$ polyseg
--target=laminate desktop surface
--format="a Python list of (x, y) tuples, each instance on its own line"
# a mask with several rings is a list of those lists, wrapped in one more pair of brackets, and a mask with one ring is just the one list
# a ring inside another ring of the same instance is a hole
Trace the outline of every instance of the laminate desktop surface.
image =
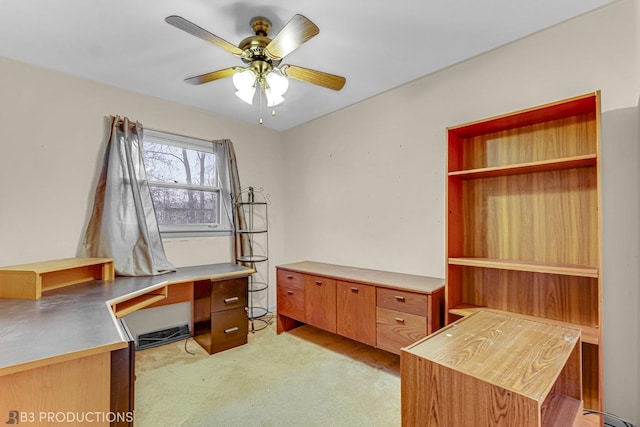
[(191, 281), (249, 276), (254, 270), (231, 263), (216, 264), (181, 268), (174, 272), (156, 276), (134, 277), (118, 277), (114, 280), (94, 280), (45, 292), (40, 300), (0, 299), (0, 376), (77, 357), (125, 348), (128, 341), (120, 324), (115, 317), (110, 305), (164, 286)]

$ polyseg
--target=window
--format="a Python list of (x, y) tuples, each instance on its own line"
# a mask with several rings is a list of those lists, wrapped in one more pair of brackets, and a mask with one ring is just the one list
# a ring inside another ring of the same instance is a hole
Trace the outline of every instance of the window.
[(230, 211), (230, 198), (228, 188), (223, 188), (221, 177), (227, 176), (220, 145), (212, 142), (178, 135), (145, 129), (143, 133), (143, 158), (159, 227), (163, 236), (198, 236), (222, 231), (227, 232), (231, 230)]

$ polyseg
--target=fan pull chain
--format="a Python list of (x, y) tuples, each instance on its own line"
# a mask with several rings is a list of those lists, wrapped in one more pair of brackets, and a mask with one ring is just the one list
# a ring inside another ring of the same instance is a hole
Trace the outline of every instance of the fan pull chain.
[[(263, 110), (264, 106), (263, 105), (266, 101), (265, 99), (264, 90), (260, 90), (258, 95), (259, 99), (259, 117), (258, 122), (261, 126), (264, 122), (263, 117)], [(274, 117), (276, 116), (276, 110), (274, 107), (271, 112), (271, 116)], [(261, 89), (263, 88), (262, 84), (264, 83), (260, 82), (259, 84), (261, 85)]]
[(262, 103), (263, 105), (263, 99), (262, 90), (260, 90), (259, 93), (259, 99), (260, 97), (259, 104), (259, 119), (258, 123), (261, 125), (263, 124), (263, 120), (262, 116), (263, 108)]

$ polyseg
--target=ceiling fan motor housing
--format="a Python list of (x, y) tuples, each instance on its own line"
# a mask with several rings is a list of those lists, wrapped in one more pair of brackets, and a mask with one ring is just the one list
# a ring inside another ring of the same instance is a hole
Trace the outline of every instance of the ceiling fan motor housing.
[[(275, 60), (267, 56), (265, 52), (265, 47), (268, 46), (271, 40), (268, 36), (272, 26), (271, 21), (264, 17), (255, 17), (250, 21), (250, 25), (256, 35), (248, 37), (241, 41), (238, 47), (244, 51), (242, 59), (246, 64), (252, 64), (256, 61), (262, 61), (267, 63), (271, 66), (277, 66), (281, 62), (280, 58)], [(257, 69), (265, 67), (261, 64), (258, 64), (253, 67)]]

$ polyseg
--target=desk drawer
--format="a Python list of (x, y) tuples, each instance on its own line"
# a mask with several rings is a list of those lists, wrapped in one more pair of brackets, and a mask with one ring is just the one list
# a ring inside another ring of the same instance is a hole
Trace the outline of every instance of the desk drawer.
[(377, 347), (396, 354), (400, 354), (400, 349), (409, 345), (423, 338), (427, 335), (427, 319), (424, 317), (410, 314), (403, 312), (377, 307), (376, 317), (377, 325)]
[(304, 289), (304, 275), (300, 273), (285, 270), (277, 269), (277, 281), (278, 285), (284, 285), (300, 289)]
[(428, 316), (428, 295), (418, 293), (378, 287), (377, 290), (377, 306), (388, 309), (421, 316)]
[(284, 316), (303, 322), (305, 321), (305, 309), (304, 290), (295, 287), (278, 284), (277, 291), (277, 313)]
[(244, 309), (247, 305), (248, 281), (246, 278), (227, 280), (212, 282), (211, 297), (211, 312), (241, 308)]
[(215, 353), (239, 346), (247, 343), (248, 325), (248, 321), (247, 314), (244, 308), (236, 308), (236, 309), (217, 312), (211, 314), (211, 353)]

